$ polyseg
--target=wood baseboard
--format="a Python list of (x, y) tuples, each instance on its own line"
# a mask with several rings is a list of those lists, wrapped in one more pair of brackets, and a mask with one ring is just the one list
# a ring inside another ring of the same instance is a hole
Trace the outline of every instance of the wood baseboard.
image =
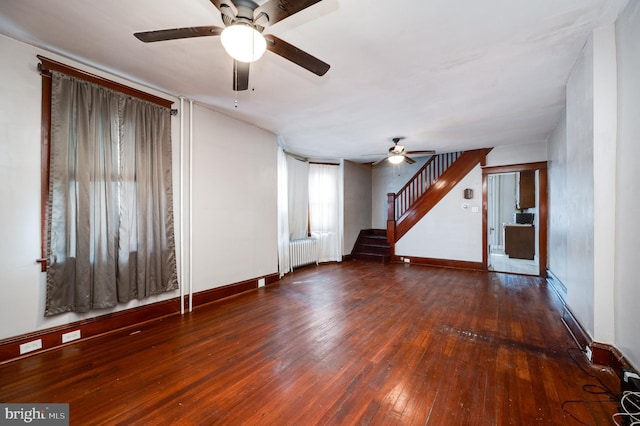
[(443, 259), (406, 256), (399, 256), (395, 255), (392, 260), (394, 262), (405, 263), (405, 259), (409, 259), (409, 264), (450, 268), (461, 269), (485, 271), (486, 269), (482, 262), (463, 261)]
[(611, 345), (593, 341), (593, 340), (568, 307), (564, 298), (566, 294), (566, 287), (551, 271), (547, 271), (547, 283), (554, 292), (563, 305), (563, 314), (561, 320), (581, 351), (585, 351), (587, 347), (592, 351), (591, 363), (611, 368), (621, 378), (623, 368), (634, 371), (633, 367), (617, 348)]
[[(63, 325), (0, 340), (0, 365), (10, 361), (67, 345), (126, 328), (136, 326), (146, 322), (168, 316), (180, 314), (180, 296), (166, 300), (158, 302)], [(258, 278), (199, 292), (193, 294), (193, 306), (195, 307), (250, 290), (258, 287)], [(20, 345), (37, 340), (41, 340), (41, 349), (20, 355)], [(74, 331), (80, 331), (80, 339), (62, 343), (62, 335)], [(270, 285), (279, 280), (278, 273), (265, 276), (265, 285)]]

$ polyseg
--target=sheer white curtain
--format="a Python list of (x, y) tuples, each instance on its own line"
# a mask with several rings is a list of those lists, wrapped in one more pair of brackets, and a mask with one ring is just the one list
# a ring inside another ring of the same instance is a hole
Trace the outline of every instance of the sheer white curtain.
[(319, 262), (342, 261), (341, 236), (342, 229), (341, 222), (341, 169), (339, 165), (310, 164), (308, 185), (309, 191), (309, 207), (310, 229), (313, 236), (319, 238)]
[(288, 187), (288, 177), (287, 156), (282, 148), (278, 146), (277, 159), (277, 210), (278, 232), (278, 251), (279, 273), (281, 277), (290, 271), (289, 240), (290, 242), (289, 220)]
[(291, 240), (296, 239), (308, 237), (308, 220), (309, 212), (308, 208), (309, 202), (309, 163), (297, 159), (291, 156), (286, 156), (288, 177), (288, 197), (289, 219), (289, 232)]

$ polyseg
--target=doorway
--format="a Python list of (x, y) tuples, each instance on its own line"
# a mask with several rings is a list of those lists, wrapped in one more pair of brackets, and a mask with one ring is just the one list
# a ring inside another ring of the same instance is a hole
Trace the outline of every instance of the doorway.
[(546, 276), (547, 252), (546, 244), (547, 220), (547, 203), (546, 162), (483, 168), (483, 262), (487, 270), (491, 271), (540, 276)]
[[(535, 219), (537, 215), (537, 210), (535, 206), (524, 209), (518, 207), (520, 172), (508, 172), (488, 175), (488, 208), (487, 212), (488, 222), (488, 270), (531, 275), (538, 275), (539, 269), (539, 253), (535, 231)], [(533, 218), (533, 223), (517, 223), (518, 213), (525, 213)], [(514, 251), (513, 247), (504, 247), (508, 243), (513, 246), (515, 238), (520, 249)]]

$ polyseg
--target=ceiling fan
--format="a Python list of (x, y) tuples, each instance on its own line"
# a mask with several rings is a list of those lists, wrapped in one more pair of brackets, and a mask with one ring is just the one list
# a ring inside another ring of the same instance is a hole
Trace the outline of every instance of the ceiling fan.
[(371, 164), (376, 165), (387, 159), (391, 164), (399, 164), (406, 161), (409, 165), (414, 163), (416, 161), (406, 155), (431, 155), (436, 154), (434, 150), (406, 151), (404, 146), (397, 144), (405, 137), (395, 137), (391, 139), (395, 145), (389, 148), (387, 156)]
[(319, 76), (323, 76), (331, 68), (328, 64), (271, 34), (261, 34), (265, 29), (284, 19), (309, 7), (322, 0), (269, 0), (260, 5), (251, 0), (209, 0), (220, 11), (225, 28), (214, 26), (189, 27), (140, 32), (134, 33), (135, 37), (144, 42), (153, 42), (204, 36), (221, 36), (222, 43), (226, 51), (234, 58), (233, 81), (233, 90), (240, 91), (248, 89), (250, 63), (258, 59), (264, 51), (268, 50), (298, 65)]

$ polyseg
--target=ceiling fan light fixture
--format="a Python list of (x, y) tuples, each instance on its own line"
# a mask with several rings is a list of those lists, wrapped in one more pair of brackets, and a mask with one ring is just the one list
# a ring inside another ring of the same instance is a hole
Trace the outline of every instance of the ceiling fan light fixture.
[(222, 45), (230, 56), (239, 61), (249, 63), (258, 60), (264, 53), (266, 49), (266, 41), (262, 35), (254, 28), (250, 25), (245, 23), (238, 23), (227, 27), (222, 31), (221, 38)]
[(399, 164), (403, 162), (404, 160), (404, 156), (400, 154), (395, 154), (388, 157), (388, 161), (393, 164)]

